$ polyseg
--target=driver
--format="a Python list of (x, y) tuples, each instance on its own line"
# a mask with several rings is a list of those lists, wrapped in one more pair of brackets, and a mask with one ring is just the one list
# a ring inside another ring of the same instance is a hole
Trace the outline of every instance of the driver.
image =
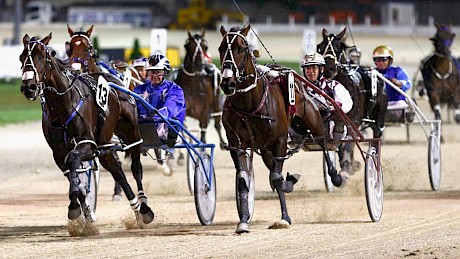
[[(373, 60), (377, 70), (385, 77), (392, 82), (395, 86), (399, 88), (405, 92), (410, 89), (411, 85), (411, 81), (408, 75), (405, 70), (398, 66), (393, 66), (393, 60), (394, 54), (392, 49), (387, 46), (383, 45), (375, 48), (373, 52)], [(393, 116), (400, 117), (402, 114), (402, 110), (408, 108), (408, 104), (406, 102), (406, 97), (402, 94), (386, 83), (385, 83), (388, 102), (388, 110), (395, 110), (390, 112)], [(407, 112), (411, 112), (409, 108)]]
[[(145, 83), (136, 87), (133, 91), (144, 98), (144, 99), (161, 113), (165, 118), (176, 119), (183, 124), (186, 113), (186, 107), (184, 95), (182, 88), (172, 81), (163, 79), (170, 70), (170, 64), (168, 59), (164, 56), (160, 54), (149, 56), (146, 69), (147, 79)], [(163, 140), (176, 140), (178, 136), (171, 136), (175, 133), (172, 129), (170, 132), (172, 134), (168, 137), (168, 125), (165, 123), (157, 123), (156, 127), (159, 138)], [(138, 115), (142, 118), (149, 118), (153, 114), (144, 105), (139, 102), (137, 103)], [(159, 115), (154, 115), (153, 117), (154, 121), (159, 119)], [(174, 143), (167, 143), (170, 147), (174, 146)]]
[[(321, 89), (325, 93), (335, 100), (335, 101), (344, 113), (348, 113), (353, 107), (353, 102), (347, 89), (342, 84), (335, 80), (327, 80), (323, 75), (325, 61), (322, 55), (318, 53), (311, 54), (307, 54), (302, 61), (301, 64), (305, 78), (311, 83)], [(334, 141), (339, 141), (345, 137), (345, 128), (342, 120), (333, 114), (329, 117), (328, 110), (332, 108), (327, 103), (324, 97), (312, 90), (311, 88), (307, 87), (307, 90), (311, 96), (313, 96), (318, 106), (323, 117), (330, 118), (333, 125), (333, 132), (332, 136)]]

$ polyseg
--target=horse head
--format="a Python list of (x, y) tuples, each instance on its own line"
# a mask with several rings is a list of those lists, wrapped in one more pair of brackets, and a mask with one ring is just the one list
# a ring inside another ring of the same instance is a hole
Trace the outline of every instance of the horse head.
[(20, 54), (19, 59), (22, 65), (22, 77), (21, 92), (28, 100), (35, 100), (44, 86), (46, 80), (50, 80), (51, 58), (55, 53), (49, 49), (48, 45), (52, 35), (51, 33), (40, 41), (37, 37), (30, 38), (27, 33), (23, 38), (24, 49), (22, 53)]
[(449, 26), (442, 24), (435, 23), (435, 25), (437, 29), (437, 31), (434, 37), (430, 38), (430, 39), (433, 43), (436, 52), (443, 55), (450, 55), (451, 51), (450, 50), (451, 47), (456, 34), (452, 32), (450, 26)]
[(233, 95), (237, 92), (247, 92), (256, 86), (257, 82), (257, 74), (253, 60), (255, 57), (250, 52), (249, 44), (247, 38), (246, 38), (250, 29), (250, 25), (241, 29), (233, 27), (228, 33), (223, 26), (220, 29), (223, 39), (218, 50), (219, 50), (222, 72), (222, 81), (220, 85), (225, 94), (229, 96)]
[(343, 41), (346, 33), (346, 27), (338, 35), (328, 34), (327, 30), (323, 29), (322, 35), (323, 37), (323, 41), (317, 45), (317, 52), (323, 55), (325, 59), (325, 63), (324, 75), (327, 79), (331, 79), (336, 76), (341, 65), (346, 59), (346, 55), (345, 50), (347, 46)]
[(203, 71), (203, 67), (205, 55), (208, 49), (208, 42), (204, 39), (206, 31), (204, 30), (199, 34), (192, 35), (192, 33), (188, 30), (188, 38), (185, 42), (184, 47), (186, 51), (186, 55), (184, 59), (184, 65), (190, 73), (199, 72)]
[(92, 70), (96, 66), (92, 67), (95, 63), (90, 60), (97, 57), (97, 54), (95, 54), (90, 38), (93, 28), (93, 24), (89, 29), (85, 31), (82, 29), (76, 32), (73, 31), (67, 23), (68, 32), (71, 38), (68, 51), (69, 61), (71, 65), (73, 70), (79, 73), (82, 72), (97, 72)]

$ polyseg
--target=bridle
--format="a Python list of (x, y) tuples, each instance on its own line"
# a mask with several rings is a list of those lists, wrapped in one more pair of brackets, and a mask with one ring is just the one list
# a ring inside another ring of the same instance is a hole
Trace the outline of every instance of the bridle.
[[(83, 32), (77, 32), (72, 35), (70, 42), (71, 43), (74, 38), (79, 37), (84, 38), (88, 43), (89, 47), (89, 51), (87, 51), (87, 54), (85, 58), (75, 57), (72, 61), (72, 68), (76, 70), (81, 70), (81, 67), (79, 67), (79, 64), (83, 65), (85, 69), (85, 71), (88, 71), (89, 61), (92, 57), (93, 49), (92, 43), (89, 37)], [(70, 55), (72, 55), (72, 44), (70, 44)], [(78, 44), (81, 44), (81, 40), (74, 43)], [(74, 63), (74, 62), (78, 62), (79, 63)]]
[[(192, 63), (196, 62), (198, 55), (200, 55), (202, 62), (204, 59), (204, 51), (201, 45), (202, 41), (206, 41), (199, 37), (193, 37), (193, 41), (195, 42), (196, 46), (193, 52), (192, 57)], [(198, 74), (196, 73), (198, 72), (194, 71), (190, 72), (185, 69), (185, 66), (182, 66), (182, 69), (184, 73), (188, 76), (192, 77)], [(190, 39), (189, 38), (186, 42), (185, 46), (187, 47), (190, 43)]]
[(337, 67), (341, 67), (342, 63), (338, 60), (342, 60), (346, 55), (345, 51), (343, 49), (340, 53), (338, 57), (337, 54), (334, 48), (333, 43), (333, 42), (336, 37), (335, 35), (331, 35), (327, 37), (327, 44), (323, 52), (321, 53), (321, 51), (318, 47), (318, 51), (321, 55), (322, 54), (325, 59), (327, 58), (331, 58), (334, 62), (334, 63)]
[[(253, 74), (249, 74), (245, 75), (245, 64), (247, 60), (250, 55), (249, 48), (249, 44), (245, 36), (241, 34), (241, 31), (236, 32), (228, 32), (224, 37), (226, 44), (227, 48), (226, 48), (221, 66), (223, 71), (222, 76), (223, 79), (228, 78), (232, 78), (234, 74), (238, 85), (249, 78), (254, 78), (254, 82), (250, 85), (242, 89), (236, 89), (235, 92), (247, 92), (256, 87), (257, 85), (258, 76), (257, 71)], [(232, 51), (232, 46), (233, 42), (238, 38), (236, 37), (241, 37), (246, 45), (243, 50), (245, 55), (240, 65), (237, 65)], [(254, 67), (254, 71), (256, 71), (254, 61), (251, 57), (251, 61)], [(234, 36), (234, 37), (230, 39), (230, 36)]]
[[(36, 92), (35, 96), (37, 96), (37, 93), (42, 91), (45, 87), (46, 75), (47, 67), (51, 68), (51, 62), (50, 55), (51, 57), (50, 51), (47, 45), (43, 43), (39, 40), (35, 40), (27, 42), (27, 56), (24, 61), (21, 67), (22, 69), (22, 79), (23, 81), (35, 79), (37, 87), (35, 91)], [(45, 70), (43, 76), (43, 80), (41, 80), (35, 64), (33, 60), (32, 53), (34, 49), (37, 45), (41, 45), (45, 50)], [(31, 67), (32, 70), (25, 71), (25, 67)]]

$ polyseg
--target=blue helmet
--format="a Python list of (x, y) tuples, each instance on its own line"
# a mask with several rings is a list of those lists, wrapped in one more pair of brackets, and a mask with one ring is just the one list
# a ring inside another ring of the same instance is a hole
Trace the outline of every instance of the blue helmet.
[(159, 54), (157, 54), (150, 56), (148, 59), (148, 65), (146, 68), (146, 70), (161, 70), (170, 71), (170, 63), (168, 59), (163, 55)]

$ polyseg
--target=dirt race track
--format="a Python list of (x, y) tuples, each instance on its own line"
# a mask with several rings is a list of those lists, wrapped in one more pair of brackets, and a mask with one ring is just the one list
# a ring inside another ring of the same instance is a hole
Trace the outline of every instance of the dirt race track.
[[(267, 227), (281, 218), (277, 195), (270, 190), (267, 172), (258, 155), (255, 160), (256, 194), (255, 212), (251, 226), (251, 233), (240, 235), (234, 233), (238, 220), (234, 196), (234, 169), (228, 152), (217, 150), (214, 164), (217, 176), (217, 209), (213, 224), (209, 226), (201, 226), (196, 214), (193, 197), (189, 193), (186, 180), (185, 167), (175, 166), (175, 174), (170, 177), (163, 176), (151, 158), (143, 157), (146, 190), (156, 217), (153, 223), (143, 229), (130, 229), (126, 226), (135, 217), (126, 200), (119, 203), (111, 201), (113, 181), (107, 171), (102, 171), (97, 210), (97, 235), (71, 237), (68, 231), (67, 209), (68, 201), (67, 196), (68, 182), (54, 164), (51, 153), (42, 136), (40, 122), (1, 127), (0, 163), (2, 180), (0, 184), (0, 258), (121, 258), (132, 257), (159, 258), (398, 258), (406, 257), (421, 258), (458, 258), (460, 251), (460, 176), (457, 170), (460, 147), (459, 125), (445, 124), (443, 130), (446, 142), (442, 145), (442, 172), (441, 191), (431, 192), (427, 166), (427, 142), (420, 125), (411, 125), (411, 144), (405, 144), (405, 128), (387, 128), (382, 154), (385, 188), (383, 217), (380, 222), (372, 223), (367, 211), (362, 169), (355, 174), (347, 187), (326, 194), (322, 178), (322, 162), (320, 154), (315, 152), (297, 154), (285, 162), (285, 171), (302, 173), (303, 175), (294, 192), (287, 195), (288, 208), (294, 224), (287, 229), (272, 230)], [(424, 100), (419, 100), (420, 107), (431, 117)], [(210, 128), (208, 133), (211, 140), (217, 140), (214, 130)], [(128, 171), (128, 161), (124, 161), (124, 168)], [(129, 172), (128, 179), (133, 180)]]

